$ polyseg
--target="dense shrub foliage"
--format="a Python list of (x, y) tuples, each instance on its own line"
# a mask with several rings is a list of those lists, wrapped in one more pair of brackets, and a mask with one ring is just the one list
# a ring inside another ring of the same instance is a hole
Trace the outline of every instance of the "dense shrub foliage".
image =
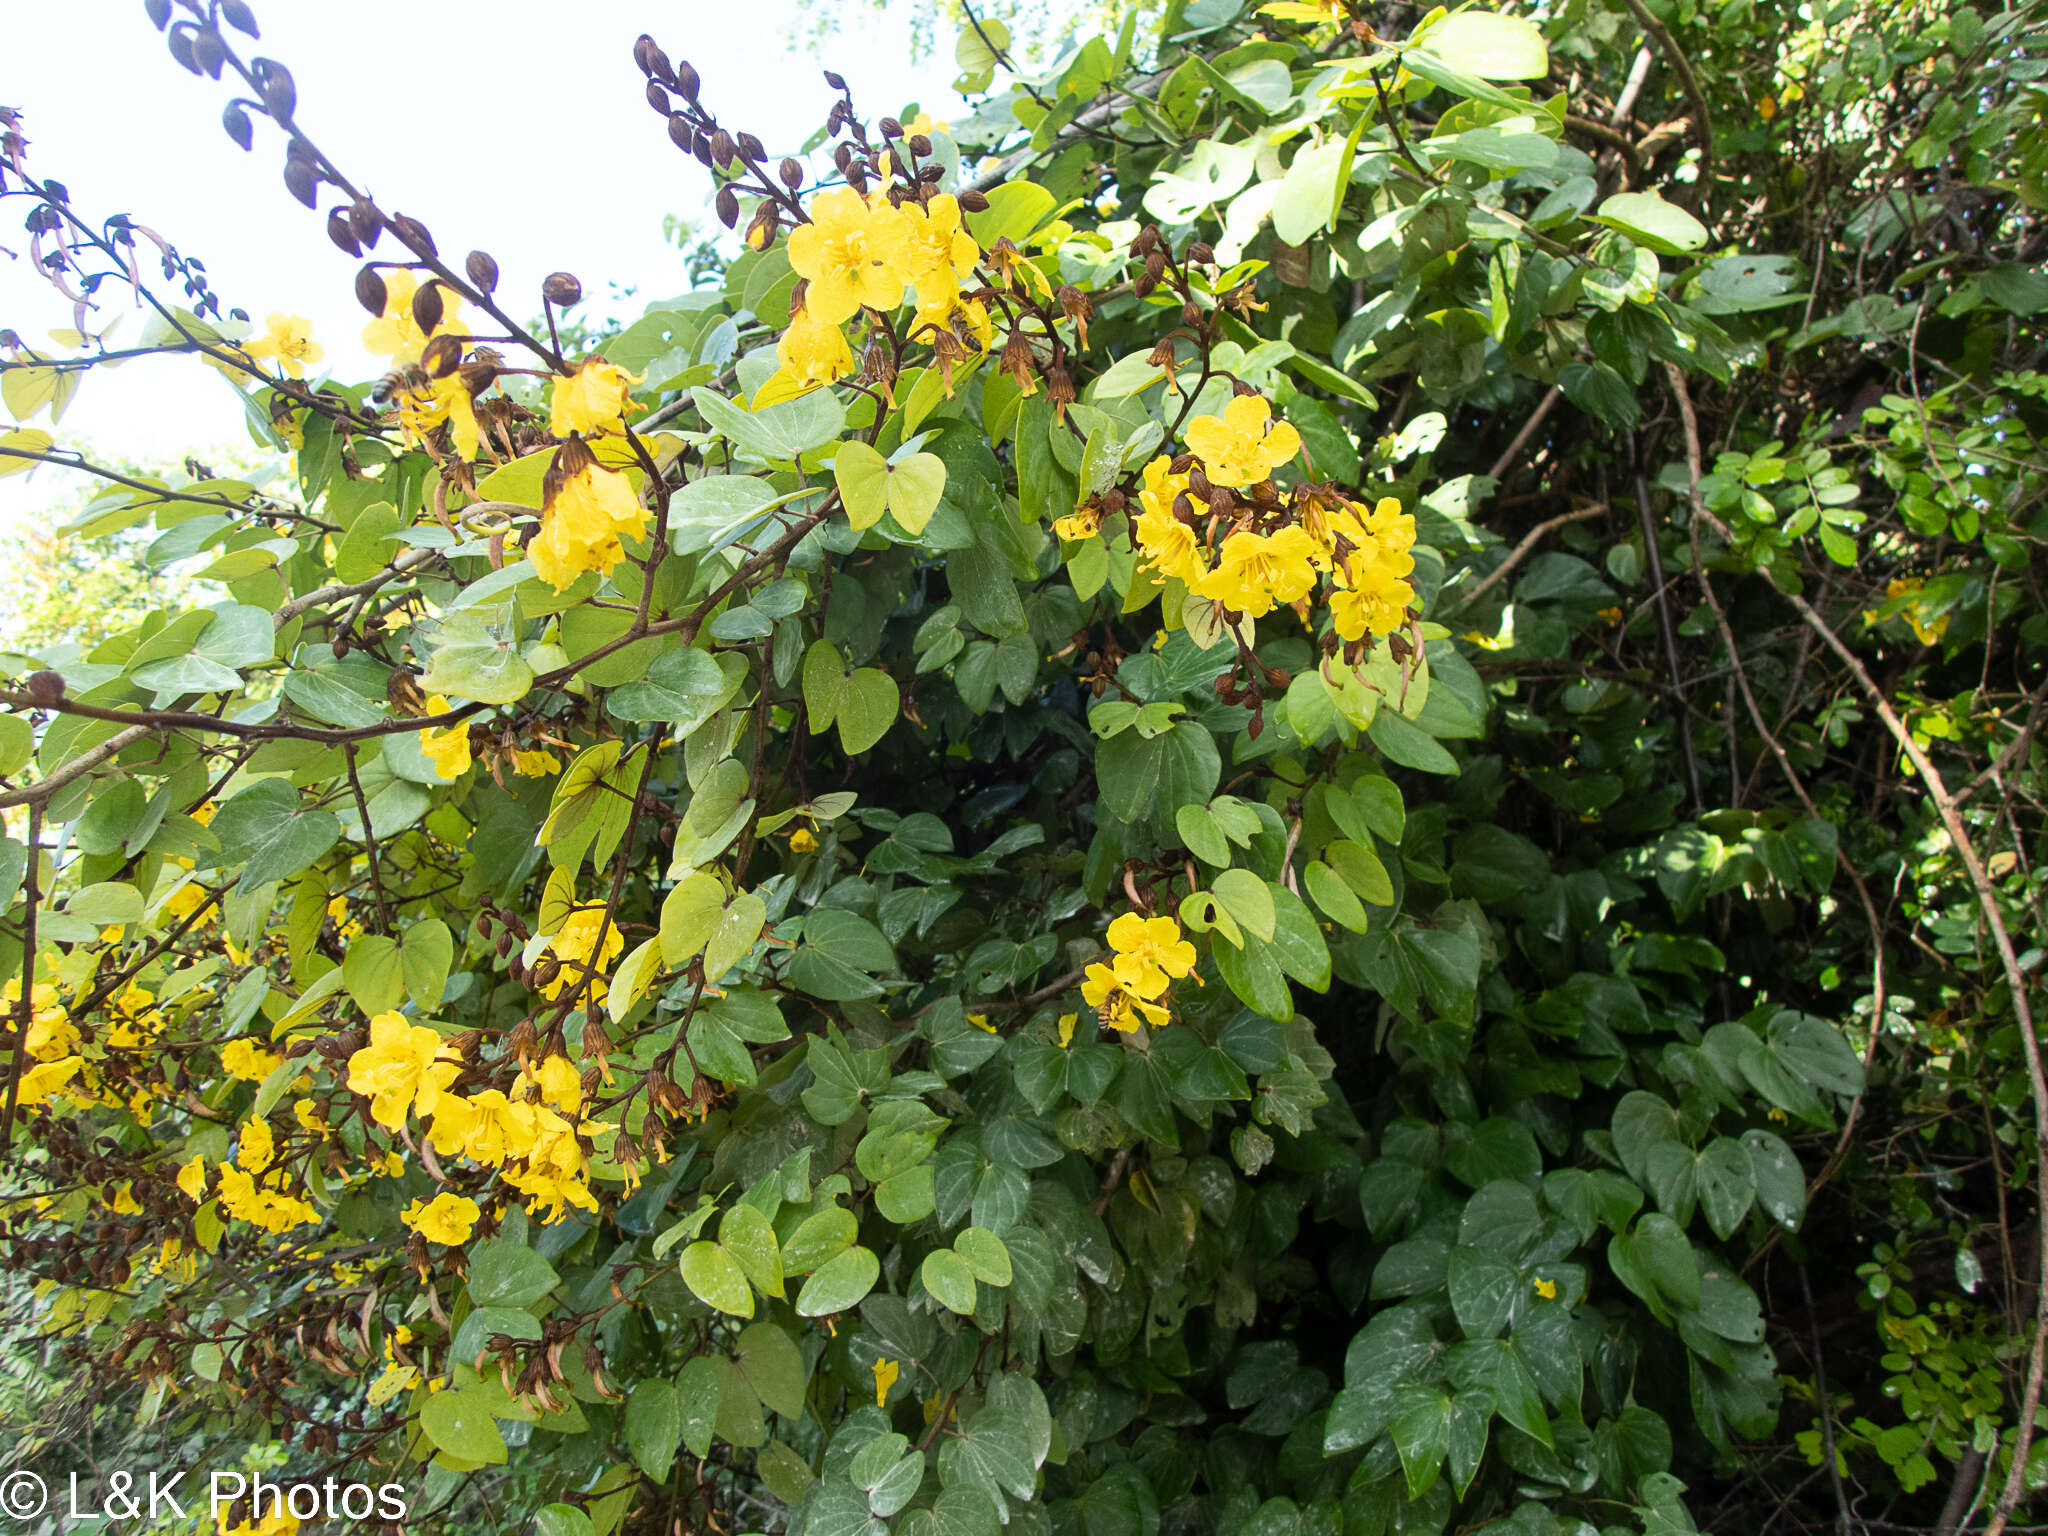
[[(1, 468), (99, 477), (67, 545), (184, 578), (179, 601), (5, 663), (2, 768), (10, 1457), (45, 1476), (165, 1464), (404, 1487), (411, 1530), (1428, 1536), (1503, 1524), (1516, 1536), (1773, 1528), (2002, 1529), (2048, 1468), (2033, 1431), (2041, 1374), (2040, 909), (2047, 161), (2039, 8), (1572, 2), (1507, 12), (1174, 0), (1024, 76), (1000, 21), (970, 13), (957, 45), (969, 118), (876, 117), (853, 81), (810, 141), (764, 145), (744, 91), (638, 40), (652, 156), (681, 154), (736, 237), (717, 277), (619, 327), (569, 328), (584, 285), (557, 272), (535, 294), (356, 190), (240, 0), (148, 0), (175, 61), (231, 92), (223, 118), (349, 254), (383, 380), (333, 379), (303, 320), (227, 310), (198, 263), (140, 224), (78, 207), (5, 113), (0, 194), (79, 319), (52, 340), (0, 333)], [(64, 445), (64, 405), (136, 349), (190, 354), (241, 392), (269, 481), (119, 473)], [(222, 1529), (293, 1526), (243, 1501), (202, 1515)], [(146, 323), (106, 335), (132, 289)]]

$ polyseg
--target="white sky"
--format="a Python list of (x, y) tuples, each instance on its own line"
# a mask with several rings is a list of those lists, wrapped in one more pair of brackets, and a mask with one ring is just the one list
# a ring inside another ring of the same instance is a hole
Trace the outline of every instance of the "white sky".
[[(949, 39), (921, 64), (912, 65), (908, 5), (845, 7), (845, 30), (815, 58), (785, 46), (812, 26), (791, 0), (500, 0), (486, 7), (471, 0), (254, 0), (262, 39), (233, 38), (242, 54), (275, 56), (295, 75), (301, 129), (382, 206), (422, 218), (446, 258), (480, 246), (498, 259), (501, 297), (515, 317), (537, 313), (539, 280), (558, 268), (578, 274), (592, 303), (606, 298), (608, 281), (640, 288), (631, 310), (687, 287), (679, 251), (662, 240), (662, 215), (710, 220), (705, 170), (670, 145), (630, 53), (642, 30), (704, 76), (704, 101), (731, 129), (751, 128), (775, 152), (792, 151), (821, 124), (831, 99), (820, 68), (843, 73), (865, 118), (894, 114), (914, 99), (941, 118), (959, 113)], [(35, 7), (7, 0), (6, 53), (0, 60), (0, 103), (22, 110), (32, 173), (65, 183), (78, 210), (94, 218), (125, 211), (204, 263), (225, 309), (306, 315), (336, 377), (361, 380), (382, 369), (358, 344), (365, 315), (352, 296), (355, 262), (327, 241), (324, 216), (298, 204), (282, 185), (283, 136), (259, 119), (253, 153), (238, 150), (219, 125), (229, 88), (177, 66), (137, 0), (73, 0)], [(184, 453), (249, 447), (241, 410), (228, 384), (203, 364), (184, 358), (142, 360), (89, 375), (58, 430), (60, 444), (80, 438), (135, 459), (174, 462)], [(25, 266), (27, 199), (0, 201), (0, 322), (33, 346), (72, 323), (68, 304)], [(0, 525), (66, 500), (83, 477), (48, 467), (0, 480)], [(104, 288), (102, 319), (129, 306)], [(140, 315), (115, 334), (135, 339)]]

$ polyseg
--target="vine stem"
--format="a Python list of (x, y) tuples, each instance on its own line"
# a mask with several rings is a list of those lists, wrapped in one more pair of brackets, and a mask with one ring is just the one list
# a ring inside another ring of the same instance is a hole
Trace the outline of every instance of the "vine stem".
[[(1842, 662), (1922, 782), (1960, 858), (1990, 932), (2008, 986), (2032, 1101), (2036, 1139), (2035, 1173), (2037, 1197), (2048, 1190), (2048, 1080), (2034, 1026), (2025, 977), (2001, 911), (1994, 886), (1940, 772), (1914, 738), (1862, 662), (1818, 612), (1798, 593), (1782, 593), (1825, 646)], [(2048, 1286), (2035, 1286), (2033, 1336), (2007, 1476), (1983, 1536), (2002, 1536), (2023, 1493), (2048, 1355)], [(1734, 547), (1731, 531), (1707, 510), (1701, 490), (1702, 456), (1697, 416), (1680, 368), (1667, 362), (1666, 371), (1680, 409), (1687, 453), (1693, 516)], [(2039, 1224), (2038, 1274), (2048, 1278), (2048, 1223)]]

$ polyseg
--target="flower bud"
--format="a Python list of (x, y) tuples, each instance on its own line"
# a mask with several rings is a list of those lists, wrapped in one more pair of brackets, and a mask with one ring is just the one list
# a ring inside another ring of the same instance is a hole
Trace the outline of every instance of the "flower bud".
[(252, 149), (253, 131), (246, 113), (240, 103), (232, 101), (223, 109), (222, 120), (223, 128), (234, 142), (245, 151)]
[(384, 226), (383, 216), (368, 200), (359, 200), (350, 207), (348, 214), (351, 229), (362, 246), (367, 249), (374, 248)]
[(907, 141), (907, 147), (912, 154), (919, 157), (929, 156), (932, 152), (932, 145), (930, 140), (925, 134), (912, 134)]
[(55, 705), (65, 697), (66, 685), (64, 678), (53, 670), (43, 669), (32, 673), (26, 680), (26, 690), (35, 704), (45, 706)]
[(171, 11), (169, 0), (145, 0), (146, 13), (154, 26), (161, 32), (168, 23)]
[(471, 281), (481, 293), (488, 294), (495, 290), (499, 278), (499, 271), (495, 260), (487, 253), (481, 250), (474, 250), (466, 257), (465, 270)]
[(316, 207), (318, 199), (318, 174), (311, 162), (303, 158), (288, 157), (284, 165), (283, 178), (288, 189), (296, 200), (309, 208)]
[(986, 196), (979, 191), (970, 188), (959, 193), (957, 197), (958, 206), (965, 212), (974, 213), (986, 211), (990, 205)]
[(730, 165), (735, 156), (735, 146), (732, 136), (725, 130), (721, 128), (713, 131), (710, 137), (710, 148), (713, 165), (723, 169)]
[(189, 28), (181, 25), (167, 33), (167, 47), (176, 61), (195, 75), (203, 73), (202, 67), (195, 56)]
[(779, 163), (778, 172), (781, 180), (791, 192), (797, 191), (801, 186), (803, 178), (803, 168), (800, 162), (793, 158), (786, 157)]
[(741, 158), (750, 165), (761, 163), (766, 157), (765, 146), (754, 134), (743, 132), (737, 136), (736, 142)]
[(384, 280), (373, 267), (367, 265), (360, 269), (355, 279), (355, 292), (359, 302), (372, 316), (382, 316), (386, 308), (387, 292)]
[(1167, 266), (1167, 259), (1164, 251), (1155, 246), (1146, 253), (1144, 260), (1144, 268), (1147, 275), (1156, 280), (1163, 276)]
[(426, 226), (421, 222), (406, 215), (394, 213), (389, 222), (393, 231), (408, 247), (421, 256), (431, 259), (437, 255), (436, 247)]
[(934, 185), (942, 179), (945, 173), (944, 167), (936, 162), (930, 162), (919, 168), (917, 175), (919, 182)]
[(251, 38), (260, 36), (254, 14), (243, 0), (221, 0), (221, 15), (231, 25)]
[(1202, 325), (1204, 317), (1199, 306), (1191, 301), (1183, 304), (1182, 315), (1183, 324), (1192, 327), (1198, 327)]
[(1146, 298), (1153, 292), (1157, 285), (1155, 280), (1150, 274), (1142, 273), (1133, 281), (1132, 288), (1133, 294), (1140, 299)]
[(686, 119), (680, 113), (670, 114), (666, 124), (669, 137), (674, 145), (686, 153), (691, 152), (694, 141), (694, 131)]
[(850, 171), (855, 154), (854, 146), (848, 143), (842, 142), (835, 147), (833, 157), (835, 165), (843, 175)]
[(1187, 474), (1189, 492), (1196, 497), (1206, 500), (1210, 495), (1213, 487), (1205, 472), (1204, 466), (1198, 461), (1177, 472)]
[(715, 210), (721, 222), (729, 229), (736, 227), (740, 211), (737, 195), (728, 184), (719, 188), (715, 198)]
[(288, 126), (296, 107), (296, 89), (293, 77), (287, 68), (275, 60), (258, 57), (251, 62), (251, 72), (256, 81), (258, 93), (266, 110), (280, 126)]
[(666, 55), (648, 34), (641, 34), (634, 46), (634, 57), (637, 64), (651, 79), (667, 82), (675, 80), (675, 73)]
[(835, 72), (828, 69), (822, 72), (827, 86), (836, 91), (844, 91), (846, 87), (846, 82), (842, 76)]
[(218, 81), (226, 58), (226, 46), (212, 26), (202, 26), (192, 36), (192, 49), (195, 59), (207, 75)]
[(1207, 241), (1195, 240), (1187, 247), (1186, 258), (1189, 262), (1204, 265), (1214, 265), (1215, 255), (1213, 247)]
[(713, 165), (712, 139), (710, 133), (700, 132), (695, 135), (691, 148), (695, 158), (708, 169)]
[(677, 91), (686, 99), (694, 103), (697, 98), (700, 84), (698, 74), (687, 60), (675, 64), (673, 72), (673, 83)]
[(327, 233), (332, 243), (345, 253), (358, 258), (362, 255), (362, 248), (353, 231), (345, 211), (338, 206), (330, 211), (327, 223)]
[(438, 281), (428, 281), (416, 290), (412, 301), (411, 312), (414, 323), (424, 335), (431, 336), (438, 328), (444, 315), (445, 307)]
[(559, 271), (549, 275), (542, 283), (542, 293), (545, 300), (556, 307), (565, 309), (575, 306), (582, 299), (582, 289), (579, 281), (573, 274)]
[(1228, 517), (1235, 509), (1235, 499), (1228, 490), (1222, 487), (1212, 487), (1208, 497), (1208, 506), (1212, 514), (1221, 517)]
[(877, 126), (884, 139), (896, 139), (901, 137), (903, 132), (901, 123), (895, 118), (885, 116), (879, 120)]
[(462, 342), (452, 335), (441, 335), (430, 340), (422, 351), (421, 366), (434, 378), (445, 378), (456, 369), (460, 362), (463, 348)]
[(668, 95), (659, 83), (649, 79), (645, 88), (645, 97), (650, 107), (658, 113), (667, 114), (671, 109)]

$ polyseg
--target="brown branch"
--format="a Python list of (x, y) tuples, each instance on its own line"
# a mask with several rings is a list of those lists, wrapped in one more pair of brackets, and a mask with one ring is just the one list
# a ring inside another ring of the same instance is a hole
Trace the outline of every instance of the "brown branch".
[(1450, 612), (1462, 611), (1510, 574), (1527, 558), (1546, 535), (1560, 527), (1587, 520), (1605, 513), (1608, 509), (1607, 503), (1598, 503), (1547, 520), (1537, 525), (1527, 534), (1503, 563), (1490, 572), (1467, 593), (1453, 596)]
[(1678, 74), (1690, 104), (1699, 141), (1700, 155), (1697, 183), (1700, 195), (1700, 212), (1706, 215), (1714, 155), (1713, 128), (1705, 94), (1689, 60), (1666, 25), (1655, 16), (1641, 0), (1626, 0), (1628, 7), (1646, 33), (1655, 38)]
[(1562, 388), (1554, 384), (1546, 393), (1503, 452), (1488, 471), (1488, 477), (1498, 483), (1514, 463), (1533, 436), (1539, 426), (1562, 397)]

